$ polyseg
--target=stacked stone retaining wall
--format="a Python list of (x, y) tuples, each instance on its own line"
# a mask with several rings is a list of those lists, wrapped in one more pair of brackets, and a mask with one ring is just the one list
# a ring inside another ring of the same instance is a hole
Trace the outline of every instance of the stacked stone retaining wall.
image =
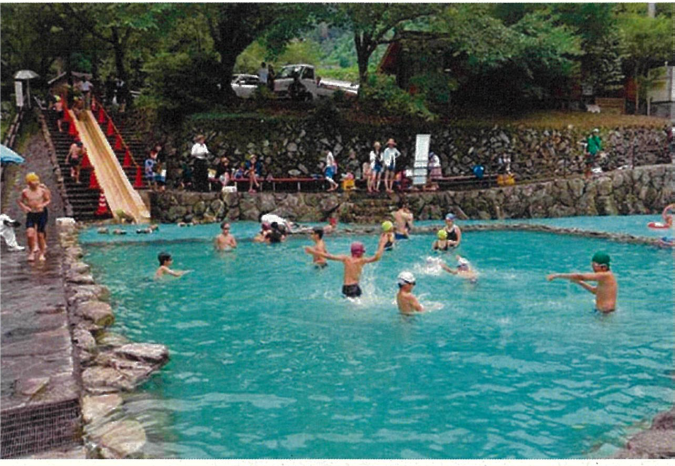
[[(440, 219), (448, 211), (455, 212), (460, 218), (469, 219), (535, 218), (572, 216), (617, 215), (660, 213), (664, 206), (675, 201), (675, 165), (658, 165), (627, 170), (617, 170), (589, 180), (578, 177), (552, 181), (473, 191), (413, 193), (405, 195), (416, 218), (421, 220)], [(398, 195), (382, 198), (371, 198), (362, 193), (197, 193), (181, 191), (167, 191), (150, 193), (152, 218), (162, 223), (189, 222), (206, 223), (224, 220), (257, 220), (261, 214), (272, 212), (296, 221), (323, 221), (330, 216), (337, 216), (343, 222), (361, 221), (372, 218), (376, 222), (382, 215), (382, 206), (393, 208), (398, 200)]]
[[(383, 126), (350, 122), (338, 116), (317, 112), (312, 118), (270, 117), (256, 117), (219, 120), (200, 120), (186, 125), (183, 134), (173, 138), (172, 144), (177, 148), (176, 155), (170, 159), (169, 178), (175, 180), (179, 176), (180, 160), (187, 161), (194, 134), (205, 133), (212, 156), (210, 162), (215, 166), (218, 156), (226, 154), (237, 167), (249, 153), (263, 156), (266, 172), (278, 177), (291, 176), (305, 176), (321, 173), (318, 164), (325, 159), (324, 150), (329, 149), (333, 152), (343, 173), (350, 149), (355, 151), (359, 165), (367, 161), (374, 140), (384, 143), (389, 138), (395, 138), (403, 155), (398, 166), (412, 166), (416, 134), (431, 134), (431, 151), (439, 155), (444, 176), (469, 175), (474, 165), (483, 164), (490, 173), (498, 169), (498, 158), (508, 155), (512, 161), (511, 168), (520, 180), (565, 176), (584, 171), (584, 142), (588, 136), (588, 130), (570, 126), (564, 129), (539, 129), (520, 127), (455, 127), (447, 123), (408, 122)], [(599, 127), (600, 134), (607, 157), (599, 161), (606, 171), (626, 165), (639, 166), (670, 162), (665, 121), (662, 128), (640, 127)]]

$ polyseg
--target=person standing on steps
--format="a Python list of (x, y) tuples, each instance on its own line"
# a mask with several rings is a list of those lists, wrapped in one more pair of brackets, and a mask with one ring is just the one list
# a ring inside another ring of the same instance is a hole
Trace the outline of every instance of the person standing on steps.
[(339, 186), (337, 182), (335, 182), (334, 177), (337, 172), (337, 164), (333, 155), (330, 149), (326, 149), (326, 159), (325, 176), (326, 180), (330, 183), (330, 188), (326, 191), (332, 192), (337, 190)]
[(387, 142), (387, 147), (384, 151), (383, 155), (383, 159), (385, 174), (385, 188), (387, 193), (393, 193), (393, 186), (396, 169), (396, 160), (401, 154), (396, 147), (396, 141), (391, 137)]

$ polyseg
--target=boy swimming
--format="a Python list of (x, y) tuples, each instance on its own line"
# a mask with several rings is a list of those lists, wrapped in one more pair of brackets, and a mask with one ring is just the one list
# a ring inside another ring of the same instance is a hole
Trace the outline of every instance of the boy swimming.
[[(311, 234), (311, 238), (315, 244), (314, 248), (315, 250), (323, 253), (327, 253), (326, 247), (323, 238), (324, 233), (324, 229), (320, 227), (315, 227)], [(313, 257), (313, 263), (316, 268), (323, 268), (328, 265), (325, 258), (317, 254), (310, 253)]]
[(383, 231), (382, 236), (386, 237), (386, 242), (384, 246), (384, 249), (389, 251), (393, 249), (395, 243), (396, 237), (394, 230), (394, 224), (390, 221), (384, 221), (382, 224), (382, 229)]
[[(557, 274), (551, 274), (547, 276), (547, 280), (551, 281), (555, 279), (567, 279), (578, 284), (588, 291), (596, 295), (596, 310), (603, 313), (613, 312), (616, 308), (617, 294), (618, 286), (614, 275), (610, 270), (610, 256), (604, 252), (600, 251), (595, 253), (592, 259), (592, 265), (593, 273), (579, 273)], [(590, 285), (585, 281), (597, 281), (597, 286)]]
[(154, 278), (158, 279), (162, 277), (167, 274), (177, 277), (180, 277), (190, 272), (191, 271), (174, 271), (169, 268), (173, 261), (171, 254), (165, 252), (161, 252), (158, 256), (158, 260), (160, 265), (155, 274)]
[(423, 312), (424, 309), (417, 299), (412, 293), (412, 289), (417, 284), (414, 276), (411, 272), (404, 271), (399, 274), (397, 280), (399, 290), (396, 297), (397, 304), (400, 312), (404, 314), (412, 314), (415, 312)]
[(344, 264), (344, 275), (342, 292), (344, 296), (351, 298), (359, 297), (363, 293), (359, 285), (359, 281), (362, 271), (363, 265), (379, 261), (383, 253), (385, 244), (388, 239), (382, 234), (379, 241), (378, 248), (374, 256), (368, 257), (364, 257), (365, 249), (364, 245), (358, 241), (351, 244), (351, 255), (333, 255), (326, 252), (322, 252), (310, 247), (306, 247), (305, 251), (310, 254), (317, 255), (329, 260), (339, 261)]
[(452, 274), (468, 280), (471, 283), (477, 283), (477, 274), (473, 268), (468, 260), (458, 255), (456, 256), (457, 264), (457, 268), (453, 269), (449, 267), (444, 263), (441, 262), (441, 267), (446, 271)]

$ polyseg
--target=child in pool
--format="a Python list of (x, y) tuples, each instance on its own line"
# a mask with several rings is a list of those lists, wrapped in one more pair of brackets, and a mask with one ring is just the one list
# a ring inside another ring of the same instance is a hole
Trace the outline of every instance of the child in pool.
[(412, 314), (415, 312), (423, 312), (424, 308), (412, 293), (412, 289), (416, 284), (415, 276), (411, 273), (406, 271), (400, 273), (397, 280), (399, 289), (396, 298), (397, 304), (400, 312), (404, 314)]
[(160, 265), (155, 274), (155, 279), (158, 279), (162, 277), (167, 274), (177, 277), (180, 277), (190, 272), (191, 271), (174, 271), (169, 268), (173, 261), (172, 257), (169, 253), (161, 252), (158, 256), (158, 258)]
[(353, 298), (361, 296), (362, 292), (359, 285), (359, 281), (362, 271), (363, 265), (379, 261), (383, 253), (386, 240), (386, 238), (383, 234), (380, 238), (378, 248), (375, 255), (371, 257), (364, 257), (365, 249), (364, 245), (358, 241), (351, 244), (351, 256), (343, 255), (336, 256), (331, 254), (322, 252), (310, 247), (305, 248), (306, 253), (317, 255), (329, 260), (339, 261), (344, 264), (344, 273), (342, 293), (345, 297)]
[(383, 229), (382, 237), (386, 237), (386, 241), (383, 249), (390, 251), (393, 249), (395, 243), (396, 237), (394, 230), (394, 224), (390, 221), (384, 221), (382, 224), (382, 231)]
[(437, 240), (435, 240), (431, 248), (436, 251), (447, 251), (450, 249), (450, 245), (447, 239), (447, 231), (444, 229), (442, 229), (437, 232)]
[[(569, 280), (578, 284), (588, 291), (596, 295), (596, 310), (603, 313), (613, 312), (616, 308), (617, 293), (618, 287), (615, 277), (610, 270), (610, 256), (604, 252), (600, 251), (595, 253), (592, 259), (592, 265), (593, 273), (579, 273), (557, 274), (551, 274), (547, 276), (548, 281), (560, 278)], [(594, 281), (598, 282), (597, 286), (590, 285), (585, 281)]]
[[(323, 253), (328, 253), (323, 238), (324, 233), (324, 229), (320, 227), (315, 227), (311, 234), (311, 238), (315, 244), (313, 250)], [(325, 258), (315, 253), (311, 253), (307, 252), (313, 256), (313, 263), (316, 268), (323, 268), (328, 265)]]
[(227, 222), (221, 222), (221, 233), (215, 238), (214, 245), (215, 249), (219, 251), (224, 251), (234, 249), (237, 247), (237, 242), (233, 235), (230, 234), (230, 224)]
[(449, 267), (444, 263), (441, 263), (441, 267), (446, 271), (452, 274), (468, 280), (471, 283), (477, 283), (477, 274), (473, 268), (468, 260), (458, 255), (456, 256), (457, 264), (457, 268), (453, 269)]

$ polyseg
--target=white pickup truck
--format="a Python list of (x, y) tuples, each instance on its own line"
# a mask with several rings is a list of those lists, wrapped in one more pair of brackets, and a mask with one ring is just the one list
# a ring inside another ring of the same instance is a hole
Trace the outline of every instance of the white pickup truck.
[(281, 98), (291, 98), (297, 100), (315, 100), (319, 98), (328, 97), (332, 96), (338, 90), (343, 91), (347, 97), (356, 97), (358, 90), (358, 84), (354, 84), (347, 81), (342, 81), (330, 79), (325, 79), (315, 76), (315, 66), (304, 64), (285, 65), (274, 79), (274, 93)]

